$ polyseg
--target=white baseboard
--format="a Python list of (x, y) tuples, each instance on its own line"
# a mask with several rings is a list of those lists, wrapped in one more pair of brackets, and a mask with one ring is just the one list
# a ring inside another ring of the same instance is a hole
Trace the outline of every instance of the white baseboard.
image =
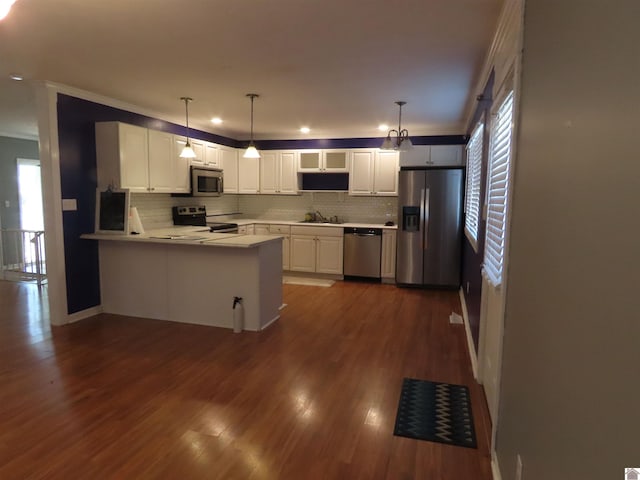
[(467, 340), (469, 355), (471, 362), (474, 377), (478, 382), (478, 363), (477, 354), (471, 333), (468, 312), (466, 305), (466, 302), (463, 290), (461, 286), (459, 293), (461, 304), (465, 329)]
[(269, 327), (269, 326), (280, 318), (280, 315), (278, 315), (275, 317), (260, 328), (261, 331), (264, 330)]
[(501, 473), (496, 453), (493, 449), (491, 455), (491, 460), (492, 476), (493, 480), (502, 480)]
[(97, 306), (67, 315), (67, 323), (74, 323), (81, 320), (103, 313), (103, 309), (101, 305)]

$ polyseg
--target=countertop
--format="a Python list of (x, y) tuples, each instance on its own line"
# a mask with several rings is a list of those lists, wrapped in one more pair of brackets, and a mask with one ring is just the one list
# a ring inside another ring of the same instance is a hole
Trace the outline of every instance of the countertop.
[(338, 227), (342, 228), (344, 227), (367, 228), (377, 228), (393, 230), (397, 230), (398, 226), (397, 225), (387, 226), (383, 224), (365, 223), (355, 223), (351, 222), (343, 223), (327, 223), (311, 222), (293, 221), (279, 220), (257, 219), (234, 219), (229, 221), (236, 223), (240, 226), (252, 224), (273, 224), (297, 226), (309, 226), (332, 227)]
[(212, 247), (250, 248), (263, 244), (276, 241), (280, 241), (281, 237), (277, 235), (241, 235), (230, 233), (211, 233), (204, 227), (199, 227), (189, 226), (183, 227), (177, 226), (175, 227), (147, 231), (143, 234), (137, 235), (95, 234), (84, 234), (80, 237), (84, 239), (115, 241), (121, 241), (145, 243), (157, 243), (179, 245), (196, 245)]

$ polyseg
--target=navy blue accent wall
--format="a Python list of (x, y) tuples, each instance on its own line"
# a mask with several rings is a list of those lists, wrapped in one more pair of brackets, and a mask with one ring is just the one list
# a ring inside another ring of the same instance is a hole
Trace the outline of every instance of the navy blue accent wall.
[[(340, 149), (363, 148), (379, 148), (385, 138), (372, 137), (374, 138), (350, 138), (328, 139), (311, 139), (289, 140), (263, 140), (254, 142), (257, 148), (263, 150), (307, 149)], [(410, 136), (413, 145), (449, 145), (466, 144), (467, 138), (463, 135), (448, 135), (444, 136)], [(247, 148), (248, 142), (243, 142), (243, 148)]]
[[(481, 274), (481, 265), (483, 260), (485, 229), (485, 222), (481, 220), (479, 225), (478, 242), (478, 252), (474, 250), (465, 233), (462, 250), (462, 284), (465, 294), (465, 298), (471, 332), (477, 353), (479, 341), (480, 313), (482, 279)], [(484, 206), (489, 144), (489, 126), (490, 111), (492, 104), (492, 92), (494, 80), (494, 74), (492, 71), (481, 97), (477, 105), (470, 128), (473, 129), (478, 121), (484, 116), (485, 129), (483, 143), (483, 156), (481, 180), (480, 209), (482, 213)], [(468, 136), (473, 132), (469, 131)]]
[[(97, 242), (79, 239), (80, 234), (93, 233), (95, 218), (95, 191), (97, 184), (96, 151), (95, 146), (95, 122), (104, 121), (117, 121), (186, 136), (186, 127), (66, 95), (59, 94), (57, 104), (62, 198), (77, 198), (78, 211), (63, 211), (63, 222), (68, 314), (71, 314), (100, 304), (100, 292)], [(190, 137), (234, 147), (238, 146), (238, 141), (191, 129)]]

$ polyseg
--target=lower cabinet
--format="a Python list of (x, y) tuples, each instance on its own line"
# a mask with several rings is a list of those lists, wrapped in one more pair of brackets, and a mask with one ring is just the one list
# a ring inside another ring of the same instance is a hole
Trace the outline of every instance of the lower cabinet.
[(292, 226), (291, 230), (290, 251), (290, 271), (322, 273), (342, 275), (343, 271), (343, 228)]
[(382, 234), (381, 265), (381, 278), (393, 281), (395, 279), (396, 261), (396, 230), (383, 230)]
[(283, 247), (283, 270), (290, 270), (290, 225), (274, 224), (269, 224), (269, 234), (283, 235), (282, 249)]
[(254, 224), (250, 224), (246, 225), (238, 226), (238, 233), (240, 234), (244, 234), (251, 235), (255, 234), (255, 228)]
[(270, 234), (269, 225), (265, 224), (255, 224), (254, 230), (254, 234), (257, 235), (268, 235)]

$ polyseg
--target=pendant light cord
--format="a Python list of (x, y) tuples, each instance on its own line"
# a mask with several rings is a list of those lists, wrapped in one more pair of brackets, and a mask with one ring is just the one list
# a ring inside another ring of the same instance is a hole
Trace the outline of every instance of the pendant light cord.
[(250, 93), (245, 95), (251, 99), (251, 112), (250, 121), (251, 119), (250, 126), (250, 146), (254, 145), (253, 138), (253, 134), (254, 112), (254, 99), (258, 97), (260, 95), (252, 93)]
[(190, 136), (189, 120), (188, 109), (188, 103), (193, 99), (189, 97), (181, 97), (181, 98), (185, 103), (185, 114), (186, 118), (187, 138), (187, 144), (189, 144)]

